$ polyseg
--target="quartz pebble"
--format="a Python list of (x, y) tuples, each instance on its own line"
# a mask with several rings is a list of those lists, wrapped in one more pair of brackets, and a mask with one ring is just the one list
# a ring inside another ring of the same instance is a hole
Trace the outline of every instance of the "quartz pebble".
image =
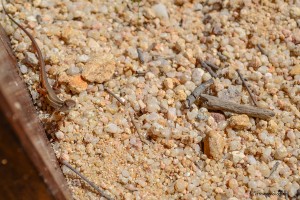
[(83, 54), (84, 55), (80, 55), (78, 58), (78, 62), (82, 62), (85, 63), (91, 58), (87, 55)]
[(24, 74), (28, 73), (28, 68), (24, 65), (21, 64), (20, 66), (20, 70), (22, 74)]
[(116, 124), (111, 123), (107, 125), (104, 129), (106, 132), (116, 134), (120, 134), (122, 131), (123, 130), (119, 128)]
[(35, 54), (30, 52), (26, 52), (25, 55), (25, 59), (28, 64), (33, 67), (37, 65), (38, 64), (38, 60), (35, 55)]
[(231, 152), (232, 158), (233, 163), (236, 164), (240, 162), (245, 156), (243, 152), (236, 151), (232, 151), (234, 152)]
[(181, 193), (187, 188), (188, 184), (187, 182), (181, 179), (178, 179), (175, 183), (175, 187), (176, 191)]
[(162, 19), (167, 19), (169, 18), (167, 9), (165, 5), (161, 3), (154, 5), (152, 8), (156, 16)]
[(80, 69), (78, 67), (72, 66), (74, 67), (70, 67), (67, 71), (67, 74), (70, 75), (76, 75), (80, 73)]
[(279, 160), (281, 160), (285, 158), (288, 154), (287, 149), (283, 146), (278, 148), (277, 148), (275, 152), (274, 157)]
[(300, 8), (296, 6), (292, 7), (291, 6), (290, 13), (291, 17), (294, 18), (299, 18), (300, 16)]
[(64, 133), (61, 131), (59, 131), (55, 133), (55, 135), (58, 140), (62, 140), (64, 137)]

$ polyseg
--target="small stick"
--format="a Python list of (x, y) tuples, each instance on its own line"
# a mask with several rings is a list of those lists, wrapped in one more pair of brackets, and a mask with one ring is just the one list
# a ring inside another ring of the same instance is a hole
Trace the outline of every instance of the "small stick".
[(270, 178), (270, 177), (277, 169), (280, 163), (277, 161), (274, 165), (271, 171), (269, 176), (266, 178)]
[[(137, 125), (134, 119), (134, 117), (130, 112), (129, 115), (133, 124), (135, 127), (137, 131), (142, 142), (146, 143), (144, 144), (149, 144), (148, 141), (145, 140), (142, 136), (140, 130)], [(111, 91), (106, 88), (104, 89), (121, 103), (121, 104), (125, 106), (125, 102), (123, 101)]]
[(202, 93), (213, 83), (213, 79), (209, 79), (209, 80), (201, 84), (197, 87), (194, 90), (187, 98), (185, 105), (186, 105), (186, 108), (190, 108), (190, 106), (194, 103), (201, 93)]
[(228, 58), (226, 56), (219, 52), (217, 52), (217, 54), (222, 61), (226, 61)]
[(199, 169), (201, 170), (202, 168), (198, 161), (195, 161), (194, 163), (198, 168)]
[(258, 49), (259, 49), (262, 54), (268, 56), (268, 53), (264, 50), (260, 44), (257, 44)]
[(104, 197), (108, 199), (108, 200), (112, 200), (114, 199), (109, 196), (95, 184), (89, 180), (83, 175), (74, 168), (67, 162), (63, 160), (60, 160), (60, 162), (71, 170), (86, 182), (93, 188), (98, 192)]
[(136, 74), (135, 75), (139, 77), (141, 76), (145, 76), (146, 72), (136, 72)]
[(146, 63), (145, 62), (142, 50), (139, 48), (137, 48), (137, 49), (138, 56), (140, 63), (144, 64), (142, 63)]
[(241, 114), (245, 114), (252, 117), (255, 117), (263, 119), (268, 119), (271, 117), (275, 116), (275, 113), (272, 111), (267, 109), (259, 108), (251, 106), (238, 104), (230, 101), (223, 100), (217, 97), (209, 95), (204, 94), (200, 94), (200, 98), (204, 104), (208, 109), (215, 110), (227, 111), (236, 113)]
[(257, 106), (257, 103), (252, 94), (247, 84), (246, 83), (246, 82), (239, 70), (238, 69), (236, 70), (242, 82), (242, 83), (246, 88), (255, 106)]
[(202, 67), (206, 69), (210, 74), (212, 77), (217, 78), (217, 76), (215, 72), (211, 69), (211, 67), (206, 64), (207, 63), (201, 60), (202, 59), (197, 59), (197, 63), (200, 63)]
[(219, 67), (212, 63), (208, 61), (205, 61), (206, 64), (210, 67), (215, 70), (218, 70), (219, 68)]
[(104, 87), (105, 90), (111, 95), (115, 98), (123, 105), (125, 105), (125, 102), (121, 99), (119, 98), (121, 97), (119, 97), (113, 93), (113, 92), (108, 89), (109, 88)]
[(153, 60), (162, 59), (168, 60), (169, 59), (174, 59), (175, 56), (169, 56), (163, 57), (163, 55), (152, 55), (153, 59)]

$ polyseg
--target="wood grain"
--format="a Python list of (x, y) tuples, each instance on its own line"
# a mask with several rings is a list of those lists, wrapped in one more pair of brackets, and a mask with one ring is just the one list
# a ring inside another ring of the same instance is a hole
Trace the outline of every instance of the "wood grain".
[[(0, 91), (0, 109), (14, 131), (16, 137), (20, 142), (21, 147), (24, 151), (42, 178), (48, 189), (55, 199), (63, 200), (68, 199), (72, 199), (72, 197), (67, 184), (59, 167), (53, 151), (46, 137), (45, 132), (39, 120), (35, 109), (32, 103), (28, 90), (20, 76), (16, 60), (12, 52), (9, 41), (2, 26), (0, 25)], [(18, 193), (15, 187), (12, 187), (11, 194), (17, 195)], [(32, 183), (24, 181), (23, 184), (30, 184)], [(22, 167), (22, 165), (14, 167)], [(7, 141), (0, 141), (2, 143)]]
[(251, 106), (238, 104), (230, 101), (220, 99), (220, 98), (213, 96), (205, 94), (200, 94), (200, 98), (204, 105), (209, 109), (214, 110), (218, 110), (231, 112), (241, 114), (245, 114), (252, 117), (255, 117), (263, 119), (268, 119), (276, 115), (275, 114), (274, 112), (270, 110)]

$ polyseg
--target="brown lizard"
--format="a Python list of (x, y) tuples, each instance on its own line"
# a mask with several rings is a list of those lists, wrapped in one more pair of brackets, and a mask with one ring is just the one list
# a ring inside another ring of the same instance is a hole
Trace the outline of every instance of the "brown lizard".
[(47, 75), (45, 67), (45, 63), (41, 51), (32, 35), (22, 26), (13, 19), (8, 13), (4, 6), (3, 0), (1, 0), (2, 5), (4, 12), (12, 22), (16, 24), (20, 29), (24, 31), (27, 36), (29, 37), (36, 52), (38, 57), (40, 72), (40, 77), (41, 87), (45, 90), (46, 94), (46, 98), (50, 105), (54, 108), (60, 111), (66, 111), (68, 110), (76, 105), (75, 101), (74, 101), (70, 99), (63, 101), (59, 98), (57, 96), (55, 92), (50, 85), (47, 78)]

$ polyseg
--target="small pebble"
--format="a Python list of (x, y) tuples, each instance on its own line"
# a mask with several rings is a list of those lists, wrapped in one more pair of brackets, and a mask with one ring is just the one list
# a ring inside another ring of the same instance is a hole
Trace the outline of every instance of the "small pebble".
[(78, 58), (78, 62), (86, 63), (90, 58), (88, 55), (82, 54), (84, 55), (80, 55)]
[(33, 67), (37, 65), (38, 64), (38, 60), (35, 55), (35, 54), (30, 52), (26, 52), (25, 55), (25, 59), (28, 64)]
[(119, 128), (116, 124), (110, 123), (106, 126), (105, 126), (104, 130), (109, 133), (118, 134), (122, 133), (122, 129)]
[(20, 66), (20, 70), (22, 74), (27, 74), (28, 72), (28, 67), (27, 69), (26, 65), (21, 64)]
[(64, 138), (64, 133), (61, 131), (59, 131), (55, 133), (56, 138), (59, 140), (65, 139)]
[(74, 67), (71, 67), (66, 71), (68, 75), (73, 76), (71, 75), (76, 75), (80, 73), (80, 69), (78, 67), (72, 66)]
[(212, 157), (213, 159), (217, 160), (221, 159), (223, 155), (223, 151), (225, 146), (225, 141), (223, 137), (219, 132), (212, 130), (206, 136), (204, 140), (204, 153), (208, 156)]
[(176, 191), (181, 193), (184, 192), (185, 189), (187, 188), (188, 184), (187, 182), (181, 179), (178, 179), (175, 183), (175, 189)]
[(250, 128), (251, 124), (248, 116), (243, 114), (244, 115), (235, 115), (230, 118), (229, 121), (230, 126), (234, 128), (235, 129), (241, 130)]
[(152, 7), (152, 9), (157, 17), (158, 17), (162, 19), (168, 19), (169, 17), (167, 9), (165, 5), (161, 3), (157, 4)]
[(274, 155), (275, 159), (281, 160), (287, 157), (288, 153), (286, 148), (283, 146), (278, 148), (277, 148)]

